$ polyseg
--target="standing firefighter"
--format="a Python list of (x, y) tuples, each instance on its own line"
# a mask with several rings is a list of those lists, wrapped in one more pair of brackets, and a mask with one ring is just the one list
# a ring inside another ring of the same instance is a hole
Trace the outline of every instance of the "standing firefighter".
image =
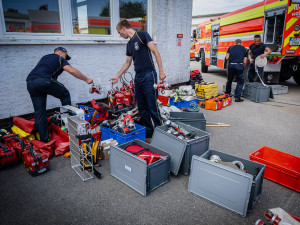
[[(131, 38), (130, 39), (127, 44), (126, 55), (126, 61), (119, 72), (113, 77), (110, 80), (114, 83), (118, 82), (119, 77), (129, 68), (133, 59), (134, 67), (136, 73), (135, 78), (135, 95), (139, 112), (143, 122), (146, 127), (146, 133), (147, 137), (151, 137), (154, 129), (154, 127), (161, 125), (161, 119), (157, 103), (157, 92), (153, 86), (157, 81), (157, 75), (151, 53), (152, 52), (155, 56), (159, 71), (159, 79), (163, 81), (166, 76), (163, 70), (161, 58), (159, 53), (152, 39), (148, 33), (144, 31), (134, 31), (127, 20), (123, 20), (118, 23), (116, 28), (121, 37), (125, 39)], [(154, 124), (153, 128), (152, 120)]]
[(47, 95), (51, 95), (59, 99), (60, 99), (62, 105), (71, 105), (71, 100), (69, 91), (62, 84), (57, 81), (57, 77), (64, 71), (66, 71), (71, 74), (75, 77), (86, 82), (86, 83), (90, 84), (94, 81), (84, 75), (78, 70), (74, 68), (66, 61), (72, 58), (68, 54), (66, 49), (62, 47), (59, 47), (54, 50), (54, 53), (43, 56), (33, 70), (31, 71), (26, 80), (27, 82), (27, 88), (31, 98), (33, 104), (35, 116), (35, 125), (39, 132), (41, 141), (46, 142), (49, 140), (49, 134), (47, 117), (46, 106)]
[(241, 97), (241, 93), (243, 88), (244, 80), (244, 76), (243, 74), (244, 68), (247, 62), (247, 52), (246, 48), (242, 46), (242, 42), (239, 38), (235, 40), (235, 45), (231, 46), (228, 50), (226, 54), (226, 60), (228, 60), (228, 79), (226, 85), (226, 94), (230, 94), (231, 92), (231, 88), (234, 77), (236, 77), (237, 83), (237, 85), (234, 96), (235, 98), (235, 102), (242, 102), (243, 100)]
[[(249, 82), (254, 82), (254, 78), (256, 77), (255, 66), (255, 59), (259, 56), (262, 58), (267, 57), (265, 56), (269, 54), (272, 52), (270, 48), (265, 46), (265, 44), (261, 42), (261, 36), (259, 35), (255, 35), (254, 38), (254, 43), (252, 43), (249, 47), (249, 52), (248, 56), (249, 58), (250, 64), (248, 72), (248, 76)], [(261, 79), (262, 81), (263, 79), (263, 67), (257, 67), (257, 70)], [(263, 52), (268, 51), (265, 53)]]

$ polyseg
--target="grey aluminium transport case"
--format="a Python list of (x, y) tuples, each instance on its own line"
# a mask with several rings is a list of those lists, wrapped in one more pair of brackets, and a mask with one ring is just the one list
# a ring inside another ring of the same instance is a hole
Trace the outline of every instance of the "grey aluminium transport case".
[[(111, 146), (110, 165), (111, 175), (115, 177), (135, 190), (141, 194), (145, 196), (152, 191), (170, 180), (170, 158), (169, 154), (145, 142), (137, 139), (117, 146)], [(158, 153), (164, 157), (148, 165), (146, 161), (129, 152), (124, 149), (131, 144), (137, 144), (144, 148), (148, 148), (152, 153)]]
[[(245, 217), (248, 211), (251, 211), (261, 194), (265, 165), (248, 160), (215, 150), (209, 150), (201, 156), (193, 156), (192, 161), (191, 174), (189, 180), (188, 191), (237, 213)], [(225, 162), (231, 162), (237, 160), (243, 163), (245, 168), (249, 172), (247, 173), (209, 160), (212, 155), (217, 155)]]
[[(174, 135), (167, 133), (169, 126), (165, 125), (159, 126), (155, 128), (153, 136), (151, 140), (151, 145), (159, 148), (171, 155), (171, 171), (174, 175), (178, 175), (178, 168), (185, 175), (189, 175), (190, 173), (191, 164), (192, 156), (195, 155), (199, 156), (209, 149), (209, 144), (210, 134), (204, 131), (181, 122), (174, 122), (188, 131), (188, 132), (195, 131), (198, 138), (188, 141), (180, 139)], [(181, 146), (184, 146), (183, 150)]]

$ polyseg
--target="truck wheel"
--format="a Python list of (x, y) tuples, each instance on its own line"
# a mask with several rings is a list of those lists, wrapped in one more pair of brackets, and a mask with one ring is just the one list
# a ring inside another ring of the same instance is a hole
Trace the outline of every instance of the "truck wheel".
[(202, 49), (201, 54), (201, 72), (203, 73), (207, 73), (208, 71), (208, 67), (209, 66), (205, 65), (205, 53)]
[(294, 72), (293, 78), (295, 82), (299, 85), (300, 85), (300, 75), (295, 73)]
[(290, 79), (293, 73), (293, 71), (290, 65), (290, 62), (286, 60), (285, 59), (282, 63), (282, 64), (280, 72), (280, 82), (286, 81), (286, 80)]

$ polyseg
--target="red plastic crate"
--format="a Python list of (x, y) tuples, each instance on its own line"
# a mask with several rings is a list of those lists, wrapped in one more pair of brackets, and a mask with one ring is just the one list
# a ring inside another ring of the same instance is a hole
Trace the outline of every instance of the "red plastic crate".
[(264, 177), (285, 186), (294, 190), (300, 193), (300, 157), (295, 156), (275, 149), (265, 146), (264, 146), (259, 149), (250, 154), (249, 153), (250, 160), (264, 164), (266, 166), (264, 174)]
[(167, 105), (169, 102), (169, 97), (167, 96), (158, 95), (158, 99), (161, 103), (162, 101), (162, 105)]

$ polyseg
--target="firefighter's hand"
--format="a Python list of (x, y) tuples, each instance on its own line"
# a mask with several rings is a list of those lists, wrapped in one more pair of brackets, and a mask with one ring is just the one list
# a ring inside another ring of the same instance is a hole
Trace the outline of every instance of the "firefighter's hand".
[(115, 76), (113, 77), (108, 81), (110, 81), (114, 84), (118, 82), (118, 78), (119, 77)]
[(251, 62), (249, 63), (253, 63), (254, 60), (252, 59), (248, 60)]
[(93, 80), (90, 78), (88, 78), (84, 81), (87, 81), (85, 82), (89, 84), (93, 83)]
[(266, 57), (266, 54), (262, 54), (261, 53), (260, 58), (262, 58), (262, 59)]
[(166, 74), (162, 71), (163, 72), (159, 72), (159, 80), (163, 81), (166, 77)]

